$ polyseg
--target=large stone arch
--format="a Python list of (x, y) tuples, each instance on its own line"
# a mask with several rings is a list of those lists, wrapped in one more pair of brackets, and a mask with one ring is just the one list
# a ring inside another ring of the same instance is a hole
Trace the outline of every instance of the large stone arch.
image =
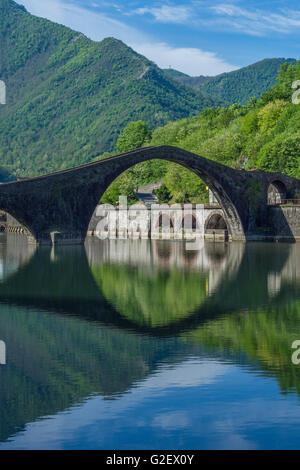
[[(218, 163), (175, 147), (165, 146), (143, 148), (95, 162), (43, 176), (0, 185), (0, 209), (8, 212), (25, 225), (39, 243), (51, 243), (51, 232), (60, 232), (59, 241), (68, 243), (83, 242), (85, 238), (92, 215), (102, 195), (110, 184), (123, 172), (138, 163), (154, 159), (161, 159), (180, 164), (197, 174), (209, 187), (214, 193), (224, 213), (232, 239), (237, 240), (243, 240), (256, 231), (260, 218), (265, 221), (264, 217), (259, 217), (260, 212), (263, 216), (266, 203), (263, 191), (258, 191), (259, 199), (252, 197), (257, 188), (263, 187), (273, 175), (262, 172), (247, 172), (243, 170), (235, 170)], [(300, 191), (300, 182), (292, 178), (285, 177), (290, 188), (298, 187)]]
[(226, 219), (228, 223), (228, 227), (233, 239), (238, 240), (245, 240), (245, 230), (238, 208), (235, 203), (240, 203), (238, 197), (231, 197), (236, 189), (234, 183), (234, 179), (239, 172), (223, 165), (205, 158), (175, 147), (165, 146), (159, 147), (149, 147), (140, 149), (118, 156), (102, 160), (102, 164), (112, 164), (116, 167), (107, 176), (104, 187), (102, 186), (103, 191), (97, 198), (98, 201), (102, 195), (109, 186), (118, 176), (131, 167), (139, 163), (155, 159), (160, 159), (176, 163), (192, 171), (200, 177), (213, 192), (222, 208)]

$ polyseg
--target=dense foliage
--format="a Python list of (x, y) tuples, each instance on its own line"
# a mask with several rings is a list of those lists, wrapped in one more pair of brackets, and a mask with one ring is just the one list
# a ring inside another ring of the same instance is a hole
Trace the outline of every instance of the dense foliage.
[(293, 59), (274, 58), (272, 59), (265, 59), (249, 66), (228, 73), (224, 73), (214, 77), (198, 76), (200, 77), (190, 77), (177, 71), (168, 69), (166, 71), (171, 77), (177, 79), (183, 83), (191, 86), (195, 89), (212, 96), (219, 97), (223, 99), (230, 104), (237, 103), (246, 105), (251, 97), (260, 98), (261, 95), (275, 85), (278, 72), (281, 65), (286, 62), (293, 64), (297, 62)]
[(157, 198), (159, 204), (168, 203), (170, 200), (172, 196), (172, 195), (167, 185), (166, 184), (162, 184), (160, 187), (155, 190), (155, 194)]
[(208, 97), (170, 78), (154, 64), (116, 39), (108, 38), (100, 42), (91, 41), (79, 33), (41, 18), (35, 17), (11, 0), (0, 0), (0, 77), (7, 85), (7, 105), (0, 107), (0, 162), (19, 176), (29, 176), (66, 168), (87, 162), (103, 152), (112, 150), (122, 129), (131, 121), (143, 120), (152, 128), (163, 125), (169, 121), (197, 114), (205, 108), (221, 104), (221, 100)]

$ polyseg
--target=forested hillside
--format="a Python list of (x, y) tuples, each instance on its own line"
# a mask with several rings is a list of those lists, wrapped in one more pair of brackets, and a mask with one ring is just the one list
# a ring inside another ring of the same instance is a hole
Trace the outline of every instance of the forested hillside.
[(197, 114), (207, 107), (220, 105), (223, 101), (203, 95), (170, 78), (153, 63), (135, 52), (120, 41), (110, 38), (97, 42), (91, 41), (79, 33), (44, 19), (32, 16), (22, 7), (11, 0), (0, 0), (0, 79), (5, 80), (7, 87), (7, 104), (0, 107), (0, 163), (17, 176), (29, 176), (66, 168), (86, 162), (105, 151), (112, 150), (122, 128), (130, 121), (142, 119), (152, 128), (163, 125), (169, 121)]
[[(300, 60), (296, 65), (282, 64), (276, 84), (258, 100), (252, 99), (245, 105), (234, 104), (228, 108), (206, 109), (198, 116), (173, 122), (154, 130), (151, 134), (146, 125), (140, 122), (132, 123), (124, 129), (117, 143), (116, 153), (125, 151), (144, 145), (173, 145), (190, 151), (234, 168), (257, 168), (268, 171), (278, 171), (300, 179), (300, 104), (292, 103), (292, 95), (296, 90), (292, 88), (292, 83), (300, 78)], [(162, 202), (204, 202), (208, 196), (205, 184), (194, 174), (178, 165), (155, 161), (138, 165), (124, 173), (108, 190), (102, 199), (106, 202), (116, 202), (118, 194), (127, 194), (133, 201), (135, 197), (134, 189), (137, 185), (151, 181), (164, 179), (165, 185), (160, 195)]]
[[(16, 176), (29, 176), (66, 168), (114, 153), (119, 153), (142, 146), (167, 144), (177, 146), (234, 167), (256, 167), (268, 170), (278, 170), (299, 178), (300, 107), (291, 102), (293, 80), (300, 79), (300, 66), (289, 62), (281, 66), (277, 83), (258, 100), (250, 99), (244, 105), (234, 104), (225, 109), (223, 99), (243, 102), (253, 94), (260, 94), (274, 79), (275, 73), (283, 59), (266, 60), (240, 70), (210, 79), (201, 76), (198, 82), (220, 96), (215, 99), (194, 91), (178, 81), (191, 79), (176, 71), (162, 71), (154, 64), (114, 38), (94, 42), (68, 28), (31, 15), (22, 7), (11, 0), (0, 0), (0, 78), (7, 83), (7, 104), (0, 107), (0, 179), (7, 180), (9, 171)], [(199, 179), (183, 168), (160, 161), (139, 165), (122, 175), (107, 191), (103, 200), (116, 202), (120, 194), (127, 194), (134, 202), (136, 188), (141, 184), (164, 179), (165, 184), (159, 194), (162, 201), (203, 201), (207, 199), (207, 189)]]
[(236, 103), (245, 104), (253, 97), (260, 98), (262, 94), (275, 85), (280, 66), (284, 63), (295, 64), (297, 60), (293, 59), (274, 58), (272, 59), (265, 59), (256, 63), (240, 69), (228, 73), (224, 73), (214, 77), (201, 76), (197, 77), (191, 77), (174, 70), (166, 69), (166, 73), (171, 77), (176, 79), (192, 87), (197, 90), (223, 99), (230, 104)]

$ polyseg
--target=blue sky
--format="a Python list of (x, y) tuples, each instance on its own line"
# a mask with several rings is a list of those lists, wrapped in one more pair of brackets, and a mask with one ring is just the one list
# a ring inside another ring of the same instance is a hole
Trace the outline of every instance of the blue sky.
[(221, 1), (183, 0), (170, 1), (112, 0), (18, 0), (29, 12), (66, 25), (83, 33), (95, 41), (110, 36), (118, 38), (165, 69), (170, 66), (190, 75), (214, 75), (247, 65), (267, 57), (289, 57), (300, 58), (300, 1), (292, 0), (252, 1), (238, 0)]

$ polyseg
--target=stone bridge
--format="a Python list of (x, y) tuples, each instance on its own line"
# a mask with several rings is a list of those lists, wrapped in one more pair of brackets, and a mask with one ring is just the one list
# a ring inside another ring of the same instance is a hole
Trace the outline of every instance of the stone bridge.
[(42, 176), (0, 185), (0, 209), (10, 214), (26, 227), (31, 234), (31, 240), (43, 244), (51, 244), (54, 240), (58, 243), (84, 243), (90, 221), (98, 202), (109, 185), (123, 172), (134, 165), (151, 159), (162, 159), (182, 165), (198, 175), (214, 193), (225, 215), (226, 221), (232, 240), (247, 240), (258, 239), (271, 231), (267, 221), (268, 199), (268, 191), (271, 185), (283, 199), (294, 199), (300, 196), (300, 181), (278, 173), (269, 173), (257, 170), (253, 171), (236, 170), (181, 149), (169, 146), (142, 148), (120, 155), (61, 171)]

